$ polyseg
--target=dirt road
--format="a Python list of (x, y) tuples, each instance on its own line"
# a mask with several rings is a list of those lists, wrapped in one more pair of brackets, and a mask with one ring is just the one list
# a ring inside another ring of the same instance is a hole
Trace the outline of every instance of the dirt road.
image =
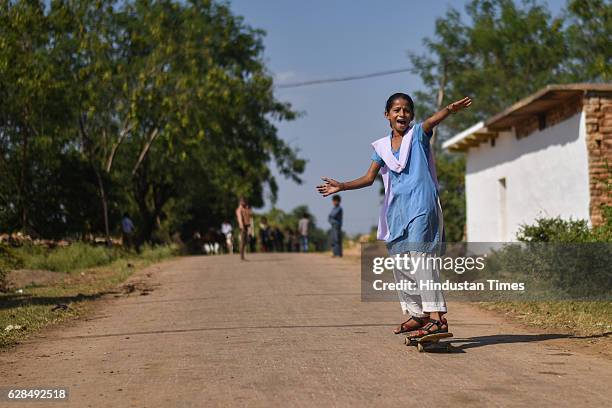
[[(248, 262), (240, 263), (237, 257), (224, 256), (183, 258), (155, 266), (133, 277), (154, 288), (146, 297), (135, 291), (127, 297), (102, 299), (97, 312), (85, 320), (51, 330), (0, 355), (0, 387), (69, 387), (69, 403), (45, 403), (37, 406), (114, 407), (304, 406), (457, 406), (510, 407), (605, 406), (609, 404), (612, 364), (610, 360), (566, 350), (561, 336), (535, 334), (467, 304), (452, 304), (449, 317), (459, 350), (450, 354), (422, 354), (403, 345), (401, 338), (390, 331), (403, 318), (396, 303), (360, 303), (359, 264), (318, 255), (285, 254), (253, 255)], [(14, 407), (27, 404), (0, 402), (1, 406)]]

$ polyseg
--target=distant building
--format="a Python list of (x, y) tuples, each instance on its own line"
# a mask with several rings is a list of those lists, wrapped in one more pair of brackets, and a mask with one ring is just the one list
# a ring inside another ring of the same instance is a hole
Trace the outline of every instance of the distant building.
[(593, 226), (602, 223), (602, 205), (612, 204), (609, 185), (612, 168), (612, 84), (569, 84), (565, 85), (551, 85), (518, 102), (504, 111), (459, 133), (444, 143), (442, 148), (466, 153), (466, 180), (467, 240), (473, 242), (493, 242), (514, 241), (520, 224), (531, 224), (537, 217), (556, 217), (588, 220)]

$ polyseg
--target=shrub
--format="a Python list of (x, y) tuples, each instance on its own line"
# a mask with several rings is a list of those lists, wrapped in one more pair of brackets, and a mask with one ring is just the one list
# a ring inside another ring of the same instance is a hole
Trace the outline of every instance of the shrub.
[(564, 220), (558, 217), (556, 218), (539, 218), (534, 225), (521, 225), (517, 235), (517, 239), (522, 242), (590, 242), (591, 234), (587, 222), (583, 220)]
[(588, 223), (582, 220), (563, 220), (559, 217), (550, 219), (543, 218), (537, 219), (535, 224), (521, 226), (516, 238), (524, 244), (511, 244), (494, 253), (489, 264), (493, 270), (501, 270), (512, 273), (514, 276), (521, 275), (530, 277), (536, 282), (550, 286), (572, 297), (588, 298), (597, 297), (609, 297), (612, 278), (610, 267), (612, 263), (612, 235), (610, 207), (606, 207), (604, 213), (605, 223), (594, 228), (589, 228)]
[(84, 243), (77, 242), (65, 247), (58, 247), (51, 250), (39, 247), (31, 246), (25, 246), (19, 249), (24, 261), (24, 267), (30, 269), (41, 269), (60, 272), (69, 272), (102, 265), (107, 264), (118, 258), (120, 254), (118, 250), (110, 249), (100, 246), (94, 246)]
[(172, 245), (154, 246), (145, 245), (143, 246), (139, 255), (139, 258), (152, 262), (156, 262), (166, 258), (170, 257), (179, 253), (179, 249), (176, 245)]

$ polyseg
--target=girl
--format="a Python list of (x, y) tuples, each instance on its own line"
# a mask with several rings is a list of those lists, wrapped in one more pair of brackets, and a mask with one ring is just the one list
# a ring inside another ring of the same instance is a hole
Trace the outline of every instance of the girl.
[[(439, 201), (437, 177), (430, 144), (433, 128), (449, 115), (469, 107), (472, 102), (469, 96), (452, 103), (423, 122), (410, 125), (414, 117), (414, 103), (408, 94), (396, 93), (386, 101), (385, 114), (391, 128), (390, 134), (372, 143), (374, 150), (370, 167), (364, 176), (348, 182), (340, 182), (323, 176), (324, 184), (316, 187), (324, 197), (341, 191), (357, 189), (372, 185), (380, 170), (385, 188), (385, 195), (379, 221), (377, 238), (385, 240), (390, 255), (407, 254), (426, 258), (436, 253), (444, 242), (442, 212)], [(419, 337), (428, 334), (448, 331), (448, 323), (442, 316), (447, 312), (445, 300), (440, 290), (415, 291), (398, 291), (402, 311), (411, 317), (394, 330), (395, 334), (410, 332), (409, 336)], [(426, 267), (432, 264), (425, 259), (414, 272), (395, 268), (394, 273), (396, 281), (407, 280), (420, 281), (439, 281), (439, 271)]]

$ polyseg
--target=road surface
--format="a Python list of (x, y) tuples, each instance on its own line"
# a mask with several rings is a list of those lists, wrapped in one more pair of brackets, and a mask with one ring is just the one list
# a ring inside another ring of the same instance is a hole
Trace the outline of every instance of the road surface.
[[(0, 387), (66, 386), (71, 394), (68, 403), (34, 404), (38, 406), (106, 407), (315, 406), (395, 406), (512, 407), (605, 406), (609, 404), (612, 369), (611, 360), (568, 350), (561, 335), (537, 334), (469, 304), (451, 304), (448, 316), (459, 351), (448, 354), (419, 353), (390, 332), (402, 319), (398, 303), (364, 303), (360, 302), (359, 264), (318, 254), (255, 254), (242, 264), (236, 256), (188, 257), (166, 262), (137, 273), (132, 279), (138, 288), (145, 286), (153, 290), (143, 297), (138, 290), (121, 297), (110, 295), (97, 303), (96, 312), (86, 318), (48, 331), (0, 355)], [(9, 408), (27, 404), (0, 402)]]

